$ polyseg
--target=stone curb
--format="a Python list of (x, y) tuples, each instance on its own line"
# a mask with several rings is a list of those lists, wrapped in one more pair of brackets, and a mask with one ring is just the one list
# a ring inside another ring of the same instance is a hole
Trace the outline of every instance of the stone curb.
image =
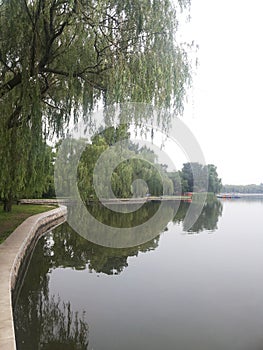
[(40, 236), (47, 231), (66, 220), (67, 209), (64, 205), (53, 210), (32, 216), (27, 219), (19, 226), (15, 230), (0, 246), (0, 349), (9, 350), (15, 350), (16, 348), (15, 336), (13, 319), (12, 300), (12, 292), (13, 292), (18, 278), (19, 270), (31, 247), (31, 250)]

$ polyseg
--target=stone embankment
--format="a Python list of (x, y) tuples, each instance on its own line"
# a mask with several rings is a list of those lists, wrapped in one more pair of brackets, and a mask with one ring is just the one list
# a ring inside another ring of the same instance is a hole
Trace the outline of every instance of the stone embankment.
[(44, 233), (58, 225), (66, 220), (67, 210), (65, 206), (62, 206), (53, 210), (32, 216), (25, 220), (0, 246), (0, 349), (7, 350), (15, 350), (16, 348), (15, 336), (13, 319), (12, 298), (12, 294), (15, 288), (21, 266), (39, 238)]

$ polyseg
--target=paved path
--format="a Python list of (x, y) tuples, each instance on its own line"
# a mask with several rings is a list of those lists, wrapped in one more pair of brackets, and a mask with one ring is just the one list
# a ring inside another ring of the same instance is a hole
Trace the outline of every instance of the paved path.
[(14, 290), (16, 281), (19, 271), (19, 269), (29, 249), (33, 246), (33, 242), (37, 240), (39, 236), (56, 225), (65, 221), (66, 214), (67, 212), (66, 207), (62, 206), (53, 210), (32, 216), (25, 220), (0, 246), (0, 350), (15, 350), (16, 348), (14, 326), (13, 321), (12, 298), (12, 291)]

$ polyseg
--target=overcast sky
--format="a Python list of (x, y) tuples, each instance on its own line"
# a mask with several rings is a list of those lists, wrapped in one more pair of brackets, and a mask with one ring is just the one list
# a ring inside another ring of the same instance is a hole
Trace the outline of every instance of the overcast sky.
[(263, 159), (262, 154), (263, 136), (263, 45), (263, 0), (192, 0), (191, 23), (187, 24), (185, 34), (199, 45), (198, 56), (199, 62), (193, 88), (190, 94), (190, 99), (182, 119), (188, 126), (197, 138), (206, 158), (206, 162), (215, 164), (218, 168), (218, 172), (224, 184), (246, 184), (263, 182)]

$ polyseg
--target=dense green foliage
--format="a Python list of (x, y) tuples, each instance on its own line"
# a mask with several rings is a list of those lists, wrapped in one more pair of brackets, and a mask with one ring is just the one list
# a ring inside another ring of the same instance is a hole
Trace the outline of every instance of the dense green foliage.
[[(126, 125), (122, 125), (117, 128), (112, 127), (107, 129), (101, 133), (94, 136), (91, 144), (88, 144), (81, 157), (78, 167), (78, 186), (83, 200), (85, 201), (90, 198), (96, 198), (96, 193), (94, 188), (93, 179), (94, 168), (100, 155), (112, 145), (121, 141), (126, 142), (126, 147), (118, 146), (119, 147), (110, 153), (110, 157), (106, 157), (103, 164), (105, 169), (109, 169), (115, 160), (118, 165), (111, 175), (111, 187), (115, 196), (119, 198), (128, 198), (133, 196), (138, 197), (143, 197), (148, 193), (155, 196), (161, 196), (164, 191), (163, 186), (165, 186), (166, 194), (173, 194), (173, 187), (172, 182), (168, 177), (161, 165), (156, 163), (157, 157), (152, 150), (145, 147), (140, 148), (137, 144), (132, 143), (129, 138), (130, 135)], [(107, 191), (104, 177), (109, 175), (105, 172), (100, 174), (100, 186), (104, 186), (101, 190), (106, 198), (111, 195)], [(124, 158), (129, 157), (129, 159)]]
[(176, 114), (182, 112), (186, 88), (190, 82), (191, 70), (187, 54), (187, 48), (177, 43), (176, 36), (179, 12), (189, 7), (190, 0), (160, 1), (136, 0), (132, 1), (108, 0), (40, 0), (30, 1), (5, 0), (0, 2), (0, 137), (1, 141), (0, 150), (1, 173), (0, 180), (0, 197), (7, 202), (23, 193), (35, 193), (43, 188), (43, 180), (49, 172), (46, 166), (46, 138), (55, 133), (62, 135), (71, 116), (78, 118), (79, 114), (86, 116), (102, 98), (105, 105), (120, 102), (147, 102), (159, 106), (171, 107)]
[[(73, 196), (72, 189), (68, 182), (74, 183), (74, 159), (74, 155), (80, 147), (83, 151), (77, 165), (78, 169), (77, 175), (78, 187), (82, 200), (85, 202), (90, 199), (105, 198), (112, 198), (115, 196), (119, 198), (144, 197), (149, 194), (153, 196), (172, 195), (180, 195), (187, 192), (207, 192), (216, 193), (220, 192), (222, 185), (217, 173), (217, 168), (212, 163), (204, 166), (198, 163), (184, 163), (182, 170), (169, 172), (166, 164), (159, 164), (157, 155), (151, 150), (144, 146), (140, 148), (136, 143), (131, 142), (128, 126), (123, 124), (116, 128), (110, 127), (95, 135), (89, 144), (84, 140), (74, 141), (65, 146), (61, 156), (57, 161), (60, 170), (56, 183), (57, 195), (65, 197), (69, 197)], [(96, 173), (96, 167), (102, 155), (103, 159), (102, 161), (103, 167), (99, 173), (99, 181), (95, 190), (94, 181), (94, 173)], [(117, 164), (115, 167), (111, 164)], [(195, 173), (195, 182), (193, 175)]]
[(231, 193), (253, 193), (251, 194), (263, 193), (263, 183), (259, 184), (261, 185), (252, 184), (246, 185), (223, 185), (222, 190), (222, 192)]
[(221, 191), (222, 187), (222, 179), (218, 177), (217, 168), (216, 166), (212, 164), (208, 164), (207, 166), (208, 174), (208, 192), (218, 193)]
[[(222, 182), (217, 173), (217, 169), (215, 165), (209, 164), (204, 166), (200, 164), (195, 162), (185, 163), (182, 169), (179, 174), (181, 181), (182, 191), (185, 192), (204, 192), (204, 191), (216, 193), (220, 192), (222, 186)], [(197, 180), (194, 184), (194, 178), (193, 174), (195, 174)], [(208, 181), (208, 187), (206, 185), (206, 177)]]

